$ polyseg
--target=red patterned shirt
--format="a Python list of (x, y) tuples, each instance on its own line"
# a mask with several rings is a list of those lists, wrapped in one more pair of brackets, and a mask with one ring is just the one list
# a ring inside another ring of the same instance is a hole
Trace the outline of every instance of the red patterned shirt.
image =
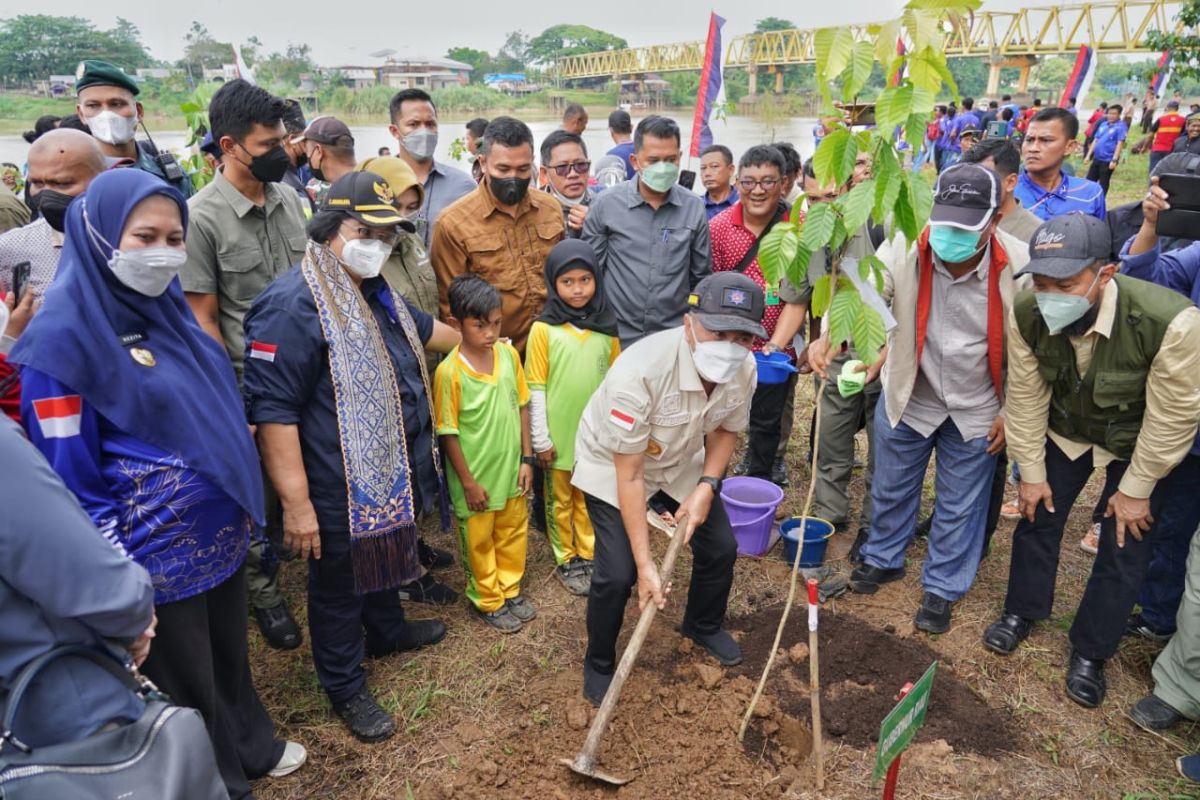
[[(709, 220), (713, 268), (714, 272), (732, 271), (737, 267), (758, 237), (744, 225), (743, 205), (739, 202)], [(769, 337), (773, 334), (785, 304), (781, 302), (774, 305), (766, 305), (762, 323)], [(759, 265), (757, 255), (742, 272), (766, 292), (766, 282)], [(767, 340), (755, 337), (753, 347), (754, 352), (759, 352)], [(790, 345), (785, 349), (789, 356), (795, 357), (795, 350)], [(783, 220), (789, 219), (786, 212)]]

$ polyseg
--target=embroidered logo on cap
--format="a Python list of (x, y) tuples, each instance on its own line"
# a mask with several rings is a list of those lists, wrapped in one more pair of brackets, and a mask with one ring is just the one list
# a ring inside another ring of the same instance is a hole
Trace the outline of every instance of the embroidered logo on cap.
[(746, 291), (734, 288), (725, 288), (724, 292), (722, 305), (728, 307), (749, 309), (752, 305), (750, 297)]

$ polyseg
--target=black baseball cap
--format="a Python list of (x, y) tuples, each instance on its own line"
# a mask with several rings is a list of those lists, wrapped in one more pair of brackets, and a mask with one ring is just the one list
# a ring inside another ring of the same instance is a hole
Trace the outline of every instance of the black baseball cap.
[(299, 137), (294, 139), (292, 143), (299, 143), (307, 140), (326, 145), (345, 147), (354, 147), (354, 139), (347, 125), (333, 116), (322, 116), (311, 121)]
[(928, 223), (974, 231), (982, 230), (1001, 204), (1002, 192), (1000, 177), (994, 171), (979, 164), (961, 162), (944, 170), (939, 174), (934, 192), (934, 202)]
[(398, 225), (407, 232), (415, 232), (415, 225), (396, 211), (394, 195), (387, 181), (376, 173), (365, 171), (348, 173), (331, 184), (320, 211), (340, 211), (367, 225), (376, 226)]
[(1075, 212), (1051, 218), (1038, 228), (1029, 244), (1030, 262), (1017, 275), (1039, 275), (1055, 279), (1061, 279), (1075, 276), (1083, 270), (1099, 262), (1107, 264), (1111, 261), (1111, 231), (1106, 223), (1089, 214)]
[(762, 338), (767, 338), (767, 333), (761, 323), (765, 306), (764, 292), (750, 277), (738, 272), (720, 272), (706, 277), (699, 282), (688, 298), (689, 310), (696, 314), (704, 328), (712, 332), (731, 331), (746, 332)]

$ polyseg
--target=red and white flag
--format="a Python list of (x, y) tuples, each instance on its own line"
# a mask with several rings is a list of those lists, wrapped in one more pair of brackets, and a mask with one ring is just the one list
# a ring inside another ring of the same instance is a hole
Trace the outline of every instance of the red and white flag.
[(80, 435), (82, 402), (80, 394), (33, 400), (34, 411), (44, 438), (67, 438)]
[(252, 341), (249, 357), (274, 363), (277, 350), (277, 345), (260, 342), (256, 341)]
[(609, 420), (613, 424), (627, 431), (632, 431), (636, 421), (634, 417), (615, 408), (611, 409)]

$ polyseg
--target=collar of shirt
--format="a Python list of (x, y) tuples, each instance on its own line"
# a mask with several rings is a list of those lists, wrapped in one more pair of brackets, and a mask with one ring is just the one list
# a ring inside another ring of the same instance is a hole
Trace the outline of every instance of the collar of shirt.
[[(225, 178), (222, 171), (216, 171), (213, 181), (216, 190), (227, 202), (239, 218), (243, 218), (258, 206), (238, 190), (229, 180)], [(265, 210), (268, 216), (281, 201), (275, 193), (278, 187), (266, 182), (264, 186)]]
[(706, 207), (729, 207), (739, 201), (739, 195), (736, 187), (731, 186), (730, 192), (723, 201), (715, 201), (711, 199), (707, 190), (703, 197)]
[(1039, 200), (1047, 195), (1055, 195), (1061, 197), (1066, 197), (1069, 182), (1069, 178), (1064, 171), (1060, 169), (1059, 175), (1060, 181), (1054, 190), (1047, 190), (1033, 180), (1026, 171), (1022, 170), (1019, 178), (1019, 182), (1030, 189)]
[(985, 281), (989, 273), (991, 257), (989, 240), (984, 249), (979, 263), (973, 271), (958, 278), (954, 277), (945, 266), (943, 261), (931, 247), (931, 252), (934, 269), (950, 279), (951, 283), (956, 283), (968, 277), (973, 276), (980, 281)]
[(1082, 336), (1086, 337), (1096, 333), (1106, 338), (1111, 338), (1112, 329), (1114, 324), (1117, 304), (1118, 287), (1115, 281), (1110, 280), (1105, 289), (1101, 298), (1097, 316), (1092, 325)]
[(678, 372), (679, 386), (682, 391), (696, 391), (703, 392), (704, 388), (699, 374), (696, 369), (692, 351), (689, 345), (686, 330), (681, 327), (680, 332), (678, 355)]
[(435, 173), (441, 176), (447, 175), (447, 166), (435, 159), (428, 175), (425, 181), (426, 186)]
[[(640, 175), (628, 181), (626, 183), (628, 207), (632, 209), (642, 204), (648, 204), (646, 200), (642, 195), (640, 191)], [(681, 194), (684, 190), (678, 184), (674, 184), (671, 188), (666, 197), (664, 203), (678, 206), (682, 206)]]

